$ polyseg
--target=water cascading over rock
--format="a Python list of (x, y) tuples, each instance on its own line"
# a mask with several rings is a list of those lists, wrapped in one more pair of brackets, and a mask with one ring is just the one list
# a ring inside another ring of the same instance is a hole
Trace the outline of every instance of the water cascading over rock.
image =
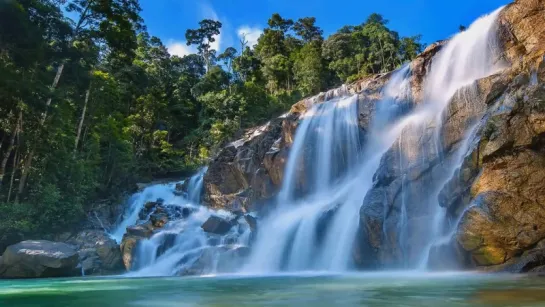
[(129, 276), (158, 276), (211, 274), (220, 271), (235, 271), (245, 255), (252, 227), (248, 222), (252, 217), (223, 210), (215, 211), (200, 205), (203, 185), (203, 178), (206, 168), (202, 168), (197, 174), (185, 181), (150, 186), (133, 196), (124, 220), (120, 224), (113, 236), (121, 234), (121, 246), (125, 267), (130, 271)]
[[(211, 162), (208, 169), (182, 185), (187, 193), (172, 193), (174, 186), (150, 187), (141, 194), (118, 233), (124, 234), (126, 226), (131, 225), (125, 237), (137, 234), (131, 261), (134, 276), (236, 272), (265, 274), (286, 271), (345, 271), (355, 269), (458, 269), (470, 266), (502, 265), (520, 271), (541, 265), (545, 224), (538, 209), (541, 202), (539, 182), (545, 175), (540, 148), (545, 143), (542, 105), (545, 55), (545, 31), (539, 32), (539, 16), (544, 17), (541, 1), (519, 0), (479, 19), (466, 30), (445, 41), (433, 44), (414, 60), (394, 72), (373, 76), (297, 103), (290, 112), (261, 126), (247, 131), (241, 139), (227, 144)], [(173, 218), (163, 211), (170, 206), (188, 208), (190, 213)], [(140, 222), (139, 217), (147, 202), (162, 198), (162, 202), (150, 205)], [(511, 213), (509, 207), (526, 213)], [(514, 262), (520, 254), (524, 262)]]
[[(310, 270), (341, 271), (351, 269), (354, 265), (415, 268), (427, 263), (426, 259), (431, 245), (442, 236), (445, 213), (438, 204), (439, 193), (461, 161), (468, 147), (472, 127), (483, 110), (473, 106), (475, 97), (472, 88), (477, 80), (498, 72), (503, 66), (499, 59), (496, 25), (497, 11), (478, 20), (465, 32), (454, 37), (434, 56), (424, 80), (420, 100), (414, 97), (411, 88), (412, 75), (410, 65), (395, 71), (381, 92), (381, 100), (367, 102), (375, 104), (374, 113), (364, 135), (358, 124), (358, 95), (340, 98), (315, 105), (302, 116), (287, 162), (282, 187), (279, 192), (277, 209), (263, 222), (249, 261), (244, 270), (251, 272), (262, 272)], [(456, 105), (465, 116), (460, 118), (457, 135), (448, 135), (449, 129), (444, 123), (445, 110), (453, 99), (468, 105)], [(361, 256), (354, 264), (352, 256), (355, 242)], [(358, 222), (360, 226), (358, 243)]]

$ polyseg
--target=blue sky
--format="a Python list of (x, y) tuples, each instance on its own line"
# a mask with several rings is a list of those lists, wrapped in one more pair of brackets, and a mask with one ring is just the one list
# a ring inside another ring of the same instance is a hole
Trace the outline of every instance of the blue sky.
[(510, 2), (505, 0), (312, 0), (141, 0), (142, 14), (151, 35), (160, 37), (172, 54), (184, 55), (195, 51), (185, 45), (185, 31), (189, 28), (197, 28), (199, 21), (205, 18), (220, 20), (223, 24), (222, 33), (213, 47), (221, 51), (230, 46), (238, 47), (239, 35), (244, 32), (250, 44), (257, 40), (268, 19), (273, 13), (278, 12), (285, 18), (297, 19), (301, 17), (312, 16), (317, 17), (317, 23), (323, 30), (326, 37), (345, 25), (355, 25), (364, 21), (369, 14), (376, 12), (381, 14), (390, 21), (389, 26), (404, 36), (422, 34), (424, 42), (428, 44), (440, 39), (446, 38), (457, 32), (458, 26), (462, 24), (467, 26), (480, 16)]

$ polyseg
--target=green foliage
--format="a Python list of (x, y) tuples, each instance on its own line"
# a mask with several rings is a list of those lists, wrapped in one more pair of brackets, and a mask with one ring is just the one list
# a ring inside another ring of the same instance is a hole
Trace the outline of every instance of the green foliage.
[(420, 42), (421, 36), (404, 37), (400, 38), (397, 32), (390, 30), (387, 26), (388, 21), (378, 14), (373, 14), (368, 17), (365, 23), (357, 26), (346, 26), (342, 28), (336, 33), (330, 36), (323, 44), (323, 56), (329, 63), (329, 68), (334, 71), (338, 78), (343, 81), (350, 82), (367, 75), (372, 74), (390, 71), (398, 67), (404, 63), (413, 59), (423, 50), (423, 46)]
[(315, 94), (319, 92), (324, 87), (323, 84), (325, 80), (325, 67), (324, 62), (321, 56), (321, 45), (316, 43), (312, 44), (308, 43), (295, 56), (296, 59), (294, 65), (294, 78), (297, 82), (299, 88), (304, 96)]
[(115, 202), (138, 181), (189, 172), (201, 165), (240, 130), (264, 123), (289, 109), (291, 105), (304, 97), (368, 74), (390, 70), (415, 57), (422, 49), (419, 36), (400, 38), (397, 33), (388, 29), (382, 16), (373, 13), (362, 25), (344, 27), (325, 41), (314, 17), (305, 17), (294, 21), (273, 13), (254, 50), (241, 41), (240, 52), (231, 46), (220, 53), (211, 47), (222, 27), (222, 22), (204, 19), (198, 28), (186, 31), (187, 44), (196, 46), (198, 53), (181, 57), (171, 56), (161, 40), (148, 34), (143, 27), (138, 0), (66, 0), (0, 0), (0, 154), (0, 232), (25, 234), (56, 231), (78, 224), (94, 203), (108, 201)]

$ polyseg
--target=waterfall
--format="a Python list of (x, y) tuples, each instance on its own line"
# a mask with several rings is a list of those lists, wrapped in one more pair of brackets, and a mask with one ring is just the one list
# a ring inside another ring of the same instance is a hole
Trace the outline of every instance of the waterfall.
[[(244, 271), (256, 273), (309, 270), (343, 271), (353, 268), (352, 256), (359, 220), (359, 212), (372, 205), (365, 198), (377, 182), (377, 170), (388, 163), (395, 163), (401, 180), (399, 217), (394, 226), (387, 225), (390, 209), (383, 208), (383, 237), (387, 239), (391, 226), (395, 228), (402, 254), (400, 266), (417, 268), (425, 259), (432, 243), (442, 238), (445, 212), (438, 204), (438, 194), (461, 163), (467, 149), (471, 131), (465, 133), (453, 153), (447, 152), (442, 140), (443, 136), (445, 110), (456, 95), (466, 95), (468, 118), (463, 128), (474, 127), (480, 110), (472, 110), (473, 89), (477, 80), (500, 71), (504, 66), (498, 56), (496, 20), (501, 8), (496, 11), (475, 21), (467, 30), (454, 36), (433, 58), (423, 84), (423, 101), (416, 103), (411, 95), (411, 71), (408, 65), (396, 71), (382, 91), (382, 99), (377, 102), (373, 118), (364, 143), (358, 123), (358, 96), (343, 97), (313, 105), (302, 117), (293, 142), (285, 169), (283, 184), (278, 196), (276, 210), (260, 223), (260, 229)], [(408, 175), (413, 169), (433, 162), (438, 165), (436, 175), (423, 186), (413, 187)], [(390, 153), (398, 156), (393, 162), (385, 159)]]
[[(315, 105), (304, 115), (288, 159), (285, 182), (279, 195), (280, 206), (260, 227), (271, 230), (259, 232), (251, 257), (244, 270), (252, 272), (267, 272), (281, 270), (343, 270), (348, 268), (350, 250), (358, 223), (357, 214), (365, 196), (372, 183), (372, 179), (382, 155), (393, 142), (388, 130), (384, 130), (390, 120), (400, 114), (407, 99), (408, 89), (409, 67), (405, 66), (394, 74), (384, 91), (385, 98), (378, 109), (375, 117), (376, 121), (368, 144), (362, 147), (360, 129), (358, 123), (358, 101), (357, 96), (341, 98)], [(305, 195), (300, 199), (295, 187), (300, 180), (306, 181)], [(317, 232), (319, 227), (328, 227), (324, 238), (319, 238)], [(331, 219), (330, 215), (334, 217), (326, 226), (323, 219)]]
[[(325, 97), (335, 97), (323, 102), (311, 100), (307, 111), (301, 115), (285, 167), (282, 185), (276, 197), (276, 203), (266, 216), (261, 217), (255, 230), (241, 213), (217, 211), (201, 206), (205, 167), (187, 181), (149, 186), (129, 199), (127, 213), (111, 236), (120, 241), (128, 226), (141, 223), (141, 212), (147, 202), (162, 199), (162, 203), (174, 208), (181, 207), (192, 212), (182, 218), (171, 220), (148, 239), (140, 240), (135, 251), (132, 276), (158, 276), (188, 274), (211, 274), (234, 271), (263, 274), (284, 271), (326, 271), (341, 272), (353, 269), (358, 265), (353, 257), (355, 247), (364, 263), (378, 263), (380, 257), (384, 268), (426, 269), (433, 245), (447, 241), (452, 235), (455, 226), (447, 217), (447, 211), (439, 205), (439, 196), (459, 174), (459, 170), (468, 152), (473, 146), (480, 119), (487, 108), (479, 100), (478, 80), (500, 71), (506, 66), (499, 58), (500, 52), (497, 41), (497, 17), (502, 8), (477, 20), (465, 31), (451, 38), (432, 58), (428, 65), (419, 95), (413, 96), (415, 75), (408, 64), (391, 73), (378, 98), (363, 93), (350, 95), (344, 87)], [(204, 232), (203, 224), (215, 216), (229, 224), (228, 232), (217, 234)], [(364, 128), (359, 123), (362, 107), (372, 111), (369, 124)], [(176, 184), (182, 184), (187, 193), (175, 192)], [(378, 248), (365, 236), (371, 236), (382, 245)], [(366, 227), (367, 218), (373, 219), (373, 228)], [(458, 114), (455, 122), (449, 117)]]

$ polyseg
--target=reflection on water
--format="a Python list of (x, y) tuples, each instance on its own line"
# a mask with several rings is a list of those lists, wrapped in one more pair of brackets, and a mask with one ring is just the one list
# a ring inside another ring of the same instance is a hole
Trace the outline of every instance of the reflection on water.
[(191, 306), (420, 306), (545, 306), (545, 278), (526, 276), (498, 275), (396, 273), (377, 273), (342, 275), (318, 275), (316, 273), (268, 276), (227, 276), (180, 278), (106, 278), (0, 281), (0, 306)]

